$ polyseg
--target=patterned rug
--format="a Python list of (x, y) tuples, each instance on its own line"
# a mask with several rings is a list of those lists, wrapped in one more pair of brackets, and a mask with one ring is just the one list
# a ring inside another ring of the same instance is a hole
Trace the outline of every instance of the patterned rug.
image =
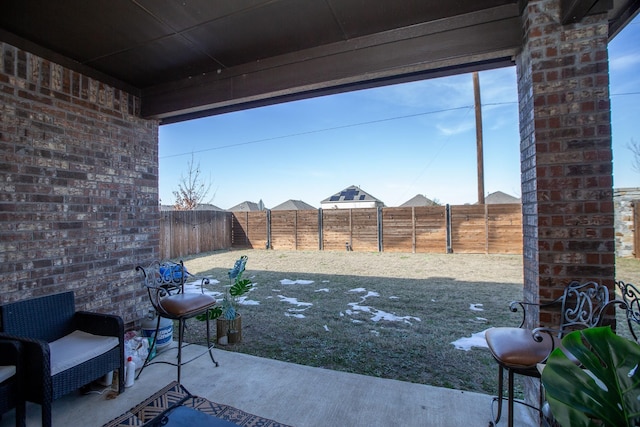
[(143, 426), (154, 419), (173, 406), (181, 405), (233, 423), (243, 427), (291, 427), (281, 423), (250, 414), (227, 405), (219, 404), (197, 396), (193, 396), (180, 384), (173, 382), (125, 413), (106, 424), (102, 427), (118, 427)]

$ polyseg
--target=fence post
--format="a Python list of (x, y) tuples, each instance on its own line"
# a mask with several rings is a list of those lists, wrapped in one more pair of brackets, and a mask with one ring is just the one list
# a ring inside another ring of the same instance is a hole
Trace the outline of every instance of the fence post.
[(348, 243), (350, 248), (353, 248), (353, 231), (352, 216), (353, 210), (351, 207), (349, 210), (349, 241)]
[(294, 250), (298, 251), (298, 210), (295, 210), (294, 213)]
[(323, 212), (322, 208), (318, 208), (318, 232), (319, 246), (319, 250), (323, 250)]
[(266, 229), (267, 234), (266, 239), (266, 248), (267, 250), (271, 248), (271, 210), (267, 208), (266, 213), (266, 225), (267, 231)]
[(446, 203), (446, 252), (449, 254), (453, 253), (452, 242), (452, 233), (451, 216), (450, 205)]
[(485, 253), (488, 254), (490, 249), (489, 246), (489, 217), (488, 208), (489, 208), (487, 204), (484, 204), (485, 225)]
[(416, 222), (415, 207), (412, 207), (412, 253), (416, 253), (417, 247), (417, 241)]
[(378, 245), (378, 249), (379, 253), (384, 251), (383, 240), (383, 226), (382, 207), (378, 206), (377, 209), (377, 223)]

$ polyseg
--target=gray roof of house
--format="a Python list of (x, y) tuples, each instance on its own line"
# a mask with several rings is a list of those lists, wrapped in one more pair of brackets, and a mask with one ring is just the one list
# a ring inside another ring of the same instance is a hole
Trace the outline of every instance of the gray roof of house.
[(400, 207), (414, 207), (433, 206), (437, 206), (437, 204), (436, 203), (425, 196), (420, 194), (418, 194), (409, 200), (399, 206)]
[(321, 203), (332, 203), (355, 202), (369, 202), (373, 201), (382, 204), (382, 201), (372, 196), (366, 192), (362, 190), (357, 186), (353, 185), (321, 201)]
[(485, 204), (501, 204), (520, 203), (521, 201), (520, 199), (500, 191), (495, 192), (491, 193), (485, 197)]
[(273, 210), (316, 210), (316, 208), (305, 202), (300, 200), (294, 200), (290, 199), (270, 209)]
[(260, 211), (259, 205), (257, 203), (248, 201), (245, 201), (228, 209), (226, 210), (234, 212), (241, 211)]
[[(193, 210), (210, 210), (221, 211), (225, 211), (225, 210), (215, 205), (211, 204), (201, 204), (196, 206)], [(161, 211), (171, 211), (175, 210), (175, 206), (173, 205), (161, 205), (160, 208)]]

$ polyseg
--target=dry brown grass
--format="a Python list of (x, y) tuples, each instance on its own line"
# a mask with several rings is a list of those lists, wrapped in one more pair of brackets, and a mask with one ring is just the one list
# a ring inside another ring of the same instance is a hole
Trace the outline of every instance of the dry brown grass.
[[(486, 348), (476, 348), (466, 351), (456, 349), (452, 342), (494, 326), (517, 325), (520, 318), (507, 310), (508, 302), (522, 297), (522, 256), (491, 255), (369, 253), (312, 251), (273, 251), (255, 250), (215, 252), (185, 259), (185, 264), (191, 273), (220, 280), (211, 290), (220, 290), (227, 282), (227, 272), (239, 256), (245, 254), (249, 257), (245, 277), (250, 278), (256, 286), (247, 298), (260, 304), (242, 306), (243, 342), (226, 349), (284, 361), (387, 378), (492, 394), (497, 388), (497, 367)], [(626, 281), (639, 283), (640, 261), (623, 259), (618, 262), (618, 276)], [(204, 335), (202, 323), (191, 321), (187, 340), (200, 343)], [(382, 311), (404, 319), (374, 321), (374, 316)], [(314, 281), (310, 284), (282, 285), (284, 279)], [(483, 311), (471, 310), (472, 304), (482, 304)], [(364, 298), (369, 291), (377, 294)], [(292, 301), (307, 304), (295, 306)]]

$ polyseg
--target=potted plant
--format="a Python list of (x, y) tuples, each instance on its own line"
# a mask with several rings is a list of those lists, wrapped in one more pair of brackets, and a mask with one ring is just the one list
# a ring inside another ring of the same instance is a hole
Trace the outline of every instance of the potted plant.
[[(221, 304), (209, 311), (209, 319), (216, 319), (217, 335), (218, 343), (224, 344), (228, 343), (233, 344), (241, 341), (241, 316), (239, 312), (240, 298), (248, 292), (253, 286), (250, 279), (242, 278), (247, 260), (247, 256), (245, 255), (236, 261), (233, 268), (228, 273), (230, 284), (225, 290)], [(198, 320), (206, 320), (206, 316), (198, 316)]]
[[(640, 425), (640, 345), (617, 335), (608, 326), (591, 328), (572, 332), (562, 339), (562, 348), (556, 348), (549, 356), (541, 378), (553, 418), (562, 426), (608, 426), (615, 427)], [(575, 357), (580, 364), (566, 357), (565, 351)]]

